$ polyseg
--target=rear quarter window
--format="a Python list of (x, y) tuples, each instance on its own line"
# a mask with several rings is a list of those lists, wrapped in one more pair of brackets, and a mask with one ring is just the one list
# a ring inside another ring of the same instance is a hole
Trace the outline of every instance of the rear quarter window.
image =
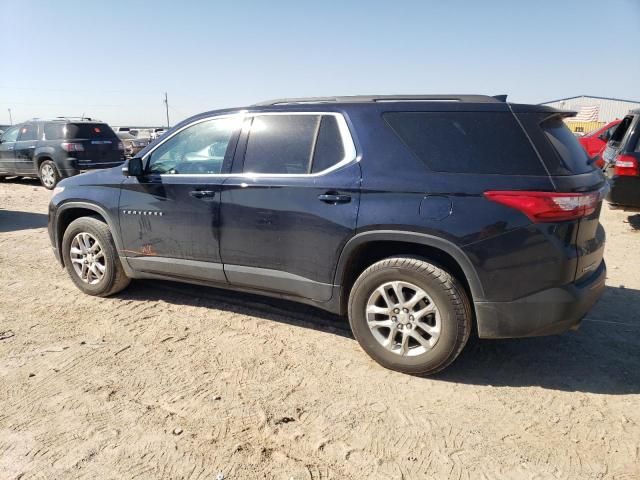
[(383, 117), (389, 125), (411, 151), (431, 170), (439, 172), (514, 175), (546, 175), (545, 170), (527, 138), (511, 113), (505, 112), (386, 112)]
[(541, 123), (541, 128), (557, 155), (564, 169), (574, 174), (588, 173), (594, 169), (585, 150), (582, 147), (574, 135), (561, 118), (556, 116)]

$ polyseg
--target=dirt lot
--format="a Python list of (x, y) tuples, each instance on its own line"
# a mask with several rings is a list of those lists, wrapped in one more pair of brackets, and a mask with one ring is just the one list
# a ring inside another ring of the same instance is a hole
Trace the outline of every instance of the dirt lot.
[(608, 233), (607, 258), (609, 266), (608, 291), (577, 332), (557, 337), (506, 341), (482, 341), (471, 344), (447, 371), (433, 378), (412, 377), (384, 370), (363, 354), (342, 320), (305, 306), (206, 288), (158, 282), (136, 282), (115, 298), (99, 299), (80, 294), (53, 259), (46, 230), (46, 207), (51, 193), (29, 180), (0, 183), (0, 478), (165, 478), (214, 479), (221, 472), (225, 479), (466, 478), (640, 478), (640, 214), (605, 209), (602, 218)]

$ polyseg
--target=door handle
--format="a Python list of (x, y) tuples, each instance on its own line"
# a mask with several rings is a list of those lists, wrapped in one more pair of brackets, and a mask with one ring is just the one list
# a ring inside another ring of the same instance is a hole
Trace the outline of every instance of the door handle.
[(320, 195), (318, 197), (319, 200), (330, 204), (347, 203), (351, 201), (351, 197), (350, 195), (334, 193), (332, 192), (328, 192)]
[(198, 199), (207, 198), (211, 198), (215, 197), (215, 191), (203, 190), (195, 190), (188, 193), (193, 197)]

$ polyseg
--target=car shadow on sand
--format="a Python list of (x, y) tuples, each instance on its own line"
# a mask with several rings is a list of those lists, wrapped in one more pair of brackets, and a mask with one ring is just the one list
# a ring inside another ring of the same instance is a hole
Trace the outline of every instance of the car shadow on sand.
[(21, 211), (7, 210), (0, 208), (0, 233), (22, 230), (42, 228), (47, 227), (47, 215), (45, 214)]
[[(458, 359), (444, 371), (430, 378), (435, 380), (468, 384), (507, 387), (524, 387), (537, 386), (547, 389), (616, 395), (640, 393), (640, 291), (621, 287), (608, 287), (603, 297), (585, 319), (577, 332), (570, 332), (557, 336), (503, 340), (471, 340)], [(135, 300), (162, 300), (170, 303), (213, 308), (316, 330), (353, 339), (347, 320), (313, 307), (283, 300), (213, 288), (158, 281), (134, 282), (120, 297)]]
[(470, 384), (515, 387), (538, 386), (548, 389), (605, 394), (640, 394), (640, 291), (621, 287), (607, 287), (603, 297), (587, 316), (577, 331), (555, 336), (502, 340), (476, 340), (471, 342), (452, 366), (435, 377), (440, 380)]

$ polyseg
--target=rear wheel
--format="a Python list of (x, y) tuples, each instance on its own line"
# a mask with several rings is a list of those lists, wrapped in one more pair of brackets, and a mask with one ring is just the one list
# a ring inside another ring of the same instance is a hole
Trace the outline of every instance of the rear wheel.
[(63, 237), (62, 250), (65, 266), (72, 280), (81, 291), (90, 295), (105, 297), (121, 291), (131, 282), (126, 275), (120, 262), (112, 236), (108, 226), (102, 221), (93, 217), (82, 217), (73, 221), (66, 230)]
[(39, 177), (42, 184), (46, 189), (52, 190), (56, 186), (60, 179), (60, 176), (56, 167), (54, 163), (50, 160), (46, 160), (41, 163), (39, 169)]
[(471, 308), (464, 288), (450, 273), (422, 259), (407, 257), (394, 257), (377, 262), (364, 271), (356, 281), (350, 294), (348, 311), (350, 324), (354, 335), (364, 350), (376, 361), (387, 368), (410, 374), (433, 374), (443, 369), (455, 360), (468, 340), (471, 329)]

